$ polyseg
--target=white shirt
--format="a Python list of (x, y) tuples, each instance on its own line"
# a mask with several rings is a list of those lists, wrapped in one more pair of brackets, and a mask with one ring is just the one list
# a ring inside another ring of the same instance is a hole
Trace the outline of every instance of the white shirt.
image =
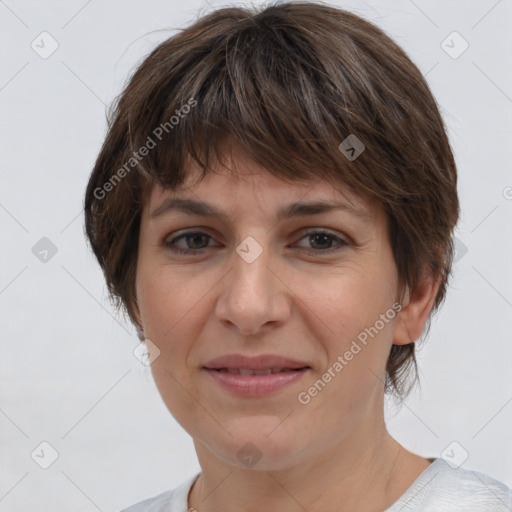
[[(512, 512), (512, 490), (502, 483), (485, 474), (460, 468), (453, 468), (441, 458), (436, 458), (418, 477), (402, 496), (390, 507), (382, 512)], [(178, 487), (174, 489), (145, 500), (120, 511), (123, 512), (188, 512), (188, 494), (193, 484), (201, 473), (197, 473)]]

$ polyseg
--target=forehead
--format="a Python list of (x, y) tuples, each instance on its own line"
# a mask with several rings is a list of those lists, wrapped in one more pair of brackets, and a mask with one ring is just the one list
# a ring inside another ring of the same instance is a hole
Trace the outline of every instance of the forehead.
[(157, 185), (152, 186), (147, 196), (146, 209), (152, 212), (168, 198), (193, 198), (217, 203), (224, 209), (228, 211), (238, 203), (240, 207), (252, 207), (256, 204), (263, 208), (275, 209), (275, 205), (289, 203), (293, 201), (319, 201), (342, 202), (366, 216), (372, 217), (381, 206), (352, 191), (341, 183), (333, 183), (318, 176), (308, 179), (294, 180), (277, 176), (257, 163), (239, 146), (231, 144), (228, 151), (222, 152), (222, 162), (216, 161), (209, 169), (204, 178), (197, 163), (189, 159), (184, 169), (186, 177), (185, 181), (179, 188), (167, 189)]

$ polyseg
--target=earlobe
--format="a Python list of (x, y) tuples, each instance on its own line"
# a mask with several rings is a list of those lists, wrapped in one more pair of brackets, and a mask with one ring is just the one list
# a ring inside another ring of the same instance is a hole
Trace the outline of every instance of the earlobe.
[(132, 322), (135, 327), (137, 331), (137, 335), (140, 341), (144, 341), (145, 337), (143, 325), (140, 313), (136, 300), (134, 304), (133, 304), (130, 316), (132, 320)]
[(411, 291), (406, 291), (402, 305), (402, 309), (398, 315), (394, 330), (393, 340), (393, 344), (398, 345), (405, 345), (415, 341), (420, 337), (433, 306), (440, 284), (441, 276), (426, 275), (417, 287)]
[(145, 339), (143, 324), (139, 314), (138, 309), (135, 313), (134, 311), (134, 317), (132, 318), (132, 322), (136, 329), (137, 333), (137, 335), (140, 341), (144, 341)]

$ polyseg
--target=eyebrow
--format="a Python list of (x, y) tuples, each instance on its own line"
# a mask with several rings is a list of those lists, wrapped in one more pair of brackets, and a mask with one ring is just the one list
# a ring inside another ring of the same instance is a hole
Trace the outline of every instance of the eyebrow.
[[(368, 213), (342, 201), (319, 201), (296, 202), (287, 205), (278, 210), (276, 216), (276, 220), (280, 221), (286, 219), (303, 216), (310, 216), (338, 210), (345, 211), (359, 218), (366, 223), (370, 223), (373, 217)], [(205, 202), (187, 198), (170, 198), (165, 201), (150, 214), (151, 219), (155, 218), (171, 211), (178, 211), (189, 214), (207, 217), (213, 217), (217, 218), (227, 225), (229, 222), (229, 218), (227, 214), (213, 205)]]

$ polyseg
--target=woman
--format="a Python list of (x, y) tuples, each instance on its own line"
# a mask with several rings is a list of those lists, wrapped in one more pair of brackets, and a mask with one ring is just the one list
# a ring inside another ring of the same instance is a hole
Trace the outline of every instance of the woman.
[(445, 297), (452, 261), (452, 235), (459, 213), (454, 159), (437, 105), (421, 73), (400, 48), (378, 28), (347, 11), (313, 3), (285, 3), (256, 10), (229, 8), (216, 10), (158, 46), (141, 64), (114, 105), (106, 138), (88, 184), (85, 202), (87, 236), (104, 272), (110, 292), (126, 310), (148, 348), (153, 376), (166, 407), (193, 439), (202, 471), (176, 488), (132, 506), (125, 511), (252, 511), (369, 511), (511, 510), (512, 490), (488, 476), (452, 466), (440, 458), (425, 458), (402, 447), (387, 432), (382, 409), (386, 391), (405, 398), (415, 379), (414, 345)]

